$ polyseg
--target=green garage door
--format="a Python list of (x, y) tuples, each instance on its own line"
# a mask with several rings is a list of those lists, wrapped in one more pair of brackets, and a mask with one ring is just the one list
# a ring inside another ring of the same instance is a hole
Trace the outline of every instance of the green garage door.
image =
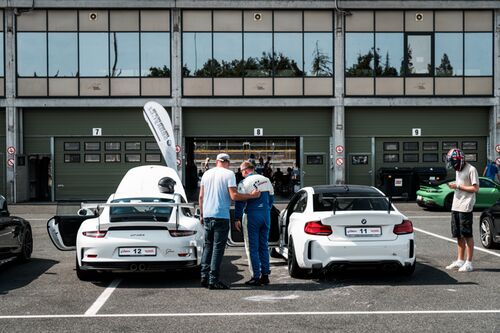
[(164, 164), (163, 159), (156, 143), (152, 137), (129, 137), (125, 138), (113, 137), (60, 137), (55, 139), (55, 168), (54, 172), (55, 200), (105, 200), (116, 188), (124, 174), (131, 168), (147, 164)]

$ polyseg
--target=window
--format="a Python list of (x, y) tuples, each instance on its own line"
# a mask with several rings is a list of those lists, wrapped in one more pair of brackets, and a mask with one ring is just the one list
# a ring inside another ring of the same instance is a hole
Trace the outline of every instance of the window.
[(72, 33), (60, 32), (56, 33), (48, 32), (48, 73), (49, 77), (76, 77), (78, 72), (78, 59), (77, 52), (78, 54), (77, 33)]
[(214, 69), (213, 67), (214, 76), (219, 77), (243, 77), (242, 44), (242, 33), (214, 33), (213, 36), (214, 59), (213, 63)]
[(307, 193), (305, 192), (303, 192), (300, 197), (295, 206), (293, 209), (293, 212), (301, 213), (304, 212), (307, 206)]
[(64, 150), (67, 151), (76, 151), (80, 150), (80, 143), (78, 142), (65, 142), (64, 145)]
[(384, 151), (398, 151), (399, 149), (399, 143), (397, 142), (385, 142), (384, 141), (383, 146)]
[(447, 151), (454, 148), (458, 148), (458, 142), (454, 141), (455, 142), (449, 142), (446, 141), (442, 142), (442, 149)]
[(64, 154), (64, 162), (67, 163), (80, 163), (80, 154)]
[(363, 76), (373, 76), (374, 64), (374, 54), (373, 49), (374, 41), (374, 37), (373, 33), (346, 33), (345, 36), (346, 40), (345, 45), (345, 60), (346, 76), (356, 77)]
[(351, 164), (354, 165), (367, 165), (368, 163), (368, 155), (352, 155), (351, 158)]
[(119, 142), (106, 142), (105, 145), (105, 150), (110, 151), (116, 150), (120, 150), (121, 148), (121, 143)]
[(148, 150), (159, 150), (159, 147), (157, 143), (155, 142), (146, 142), (145, 145), (145, 149)]
[(384, 154), (384, 162), (389, 163), (399, 162), (399, 154)]
[(403, 162), (418, 162), (419, 160), (419, 155), (417, 154), (403, 154)]
[(85, 163), (99, 163), (101, 159), (101, 158), (100, 154), (85, 154)]
[(316, 33), (304, 33), (304, 74), (307, 76), (333, 76), (333, 37), (332, 33), (323, 33), (320, 32)]
[(139, 34), (130, 32), (112, 32), (110, 35), (110, 68), (109, 72), (111, 77), (135, 77), (139, 76)]
[(479, 179), (479, 187), (482, 188), (496, 188), (497, 186), (492, 181), (485, 179)]
[(435, 50), (434, 54), (435, 72), (435, 76), (459, 76), (463, 75), (463, 33), (435, 33)]
[(212, 75), (211, 63), (212, 53), (212, 34), (205, 32), (185, 32), (183, 35), (183, 67), (182, 71), (184, 77), (211, 77)]
[(477, 150), (477, 142), (475, 141), (465, 141), (463, 142), (462, 143), (462, 149), (465, 150)]
[(125, 161), (128, 162), (141, 162), (141, 155), (139, 154), (126, 154), (125, 157)]
[(438, 162), (438, 154), (432, 153), (424, 153), (423, 156), (423, 162)]
[(303, 65), (302, 48), (297, 46), (302, 46), (302, 33), (274, 33), (274, 53), (275, 75), (276, 76), (294, 77), (303, 76)]
[(272, 72), (272, 33), (244, 33), (244, 56), (245, 76), (256, 77), (271, 76)]
[(161, 155), (159, 154), (146, 154), (145, 156), (145, 160), (146, 162), (157, 163), (161, 162)]
[(143, 32), (141, 35), (141, 77), (171, 77), (170, 62), (170, 34), (165, 32), (155, 32), (150, 33)]
[(323, 156), (321, 155), (307, 155), (307, 162), (305, 162), (309, 165), (322, 165), (323, 163)]
[(125, 150), (140, 150), (141, 148), (141, 142), (125, 142)]
[(465, 156), (465, 160), (469, 162), (477, 162), (477, 154), (475, 153), (465, 153), (464, 156)]
[(109, 76), (108, 67), (109, 52), (108, 43), (108, 33), (96, 32), (90, 33), (84, 32), (86, 33), (80, 33), (79, 40), (80, 75), (83, 77), (105, 77)]
[(423, 142), (423, 150), (425, 151), (429, 151), (438, 150), (438, 142)]
[(407, 35), (406, 54), (406, 71), (407, 75), (432, 75), (432, 55), (431, 51), (432, 49), (432, 39), (430, 35)]
[(418, 151), (419, 149), (419, 143), (417, 142), (404, 142), (403, 145), (403, 150), (406, 151)]
[(42, 32), (26, 32), (26, 33), (17, 33), (17, 53), (18, 75), (28, 77), (47, 77), (47, 56), (46, 37), (46, 33)]
[(105, 162), (108, 163), (117, 163), (121, 162), (121, 154), (105, 154)]
[(493, 52), (492, 47), (492, 33), (465, 33), (465, 76), (492, 76), (493, 64), (492, 58)]
[(84, 144), (86, 152), (87, 151), (99, 151), (100, 149), (100, 142), (85, 142)]
[(402, 76), (401, 70), (403, 63), (404, 38), (402, 33), (376, 33), (375, 38), (375, 56), (374, 63), (376, 76), (387, 77)]

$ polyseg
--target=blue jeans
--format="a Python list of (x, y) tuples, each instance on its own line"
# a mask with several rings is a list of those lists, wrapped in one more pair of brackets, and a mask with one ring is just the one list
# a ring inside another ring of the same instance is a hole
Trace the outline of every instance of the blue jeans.
[(205, 237), (204, 250), (201, 262), (201, 279), (207, 279), (209, 284), (216, 284), (219, 280), (219, 275), (220, 267), (224, 253), (229, 231), (229, 219), (213, 218), (204, 218)]

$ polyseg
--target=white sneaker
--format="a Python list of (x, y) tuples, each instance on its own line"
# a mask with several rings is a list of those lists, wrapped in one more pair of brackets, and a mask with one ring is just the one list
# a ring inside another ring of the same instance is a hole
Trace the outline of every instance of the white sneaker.
[(473, 266), (471, 262), (470, 261), (466, 261), (458, 270), (460, 272), (472, 272), (473, 270)]
[(453, 261), (450, 265), (446, 266), (447, 271), (448, 270), (457, 269), (457, 268), (459, 269), (466, 263), (462, 260), (455, 260), (457, 261)]

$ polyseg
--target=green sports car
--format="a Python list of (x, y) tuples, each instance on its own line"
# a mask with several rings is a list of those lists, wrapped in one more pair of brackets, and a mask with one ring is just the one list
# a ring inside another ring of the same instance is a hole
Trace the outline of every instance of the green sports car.
[[(430, 186), (421, 186), (419, 190), (416, 192), (417, 196), (417, 204), (422, 207), (435, 208), (443, 208), (446, 210), (451, 210), (453, 198), (454, 190), (450, 189), (447, 184), (454, 180), (445, 180)], [(474, 208), (487, 208), (493, 205), (496, 201), (500, 199), (500, 184), (497, 183), (485, 177), (479, 177), (479, 184), (480, 188), (476, 195), (476, 202)]]

